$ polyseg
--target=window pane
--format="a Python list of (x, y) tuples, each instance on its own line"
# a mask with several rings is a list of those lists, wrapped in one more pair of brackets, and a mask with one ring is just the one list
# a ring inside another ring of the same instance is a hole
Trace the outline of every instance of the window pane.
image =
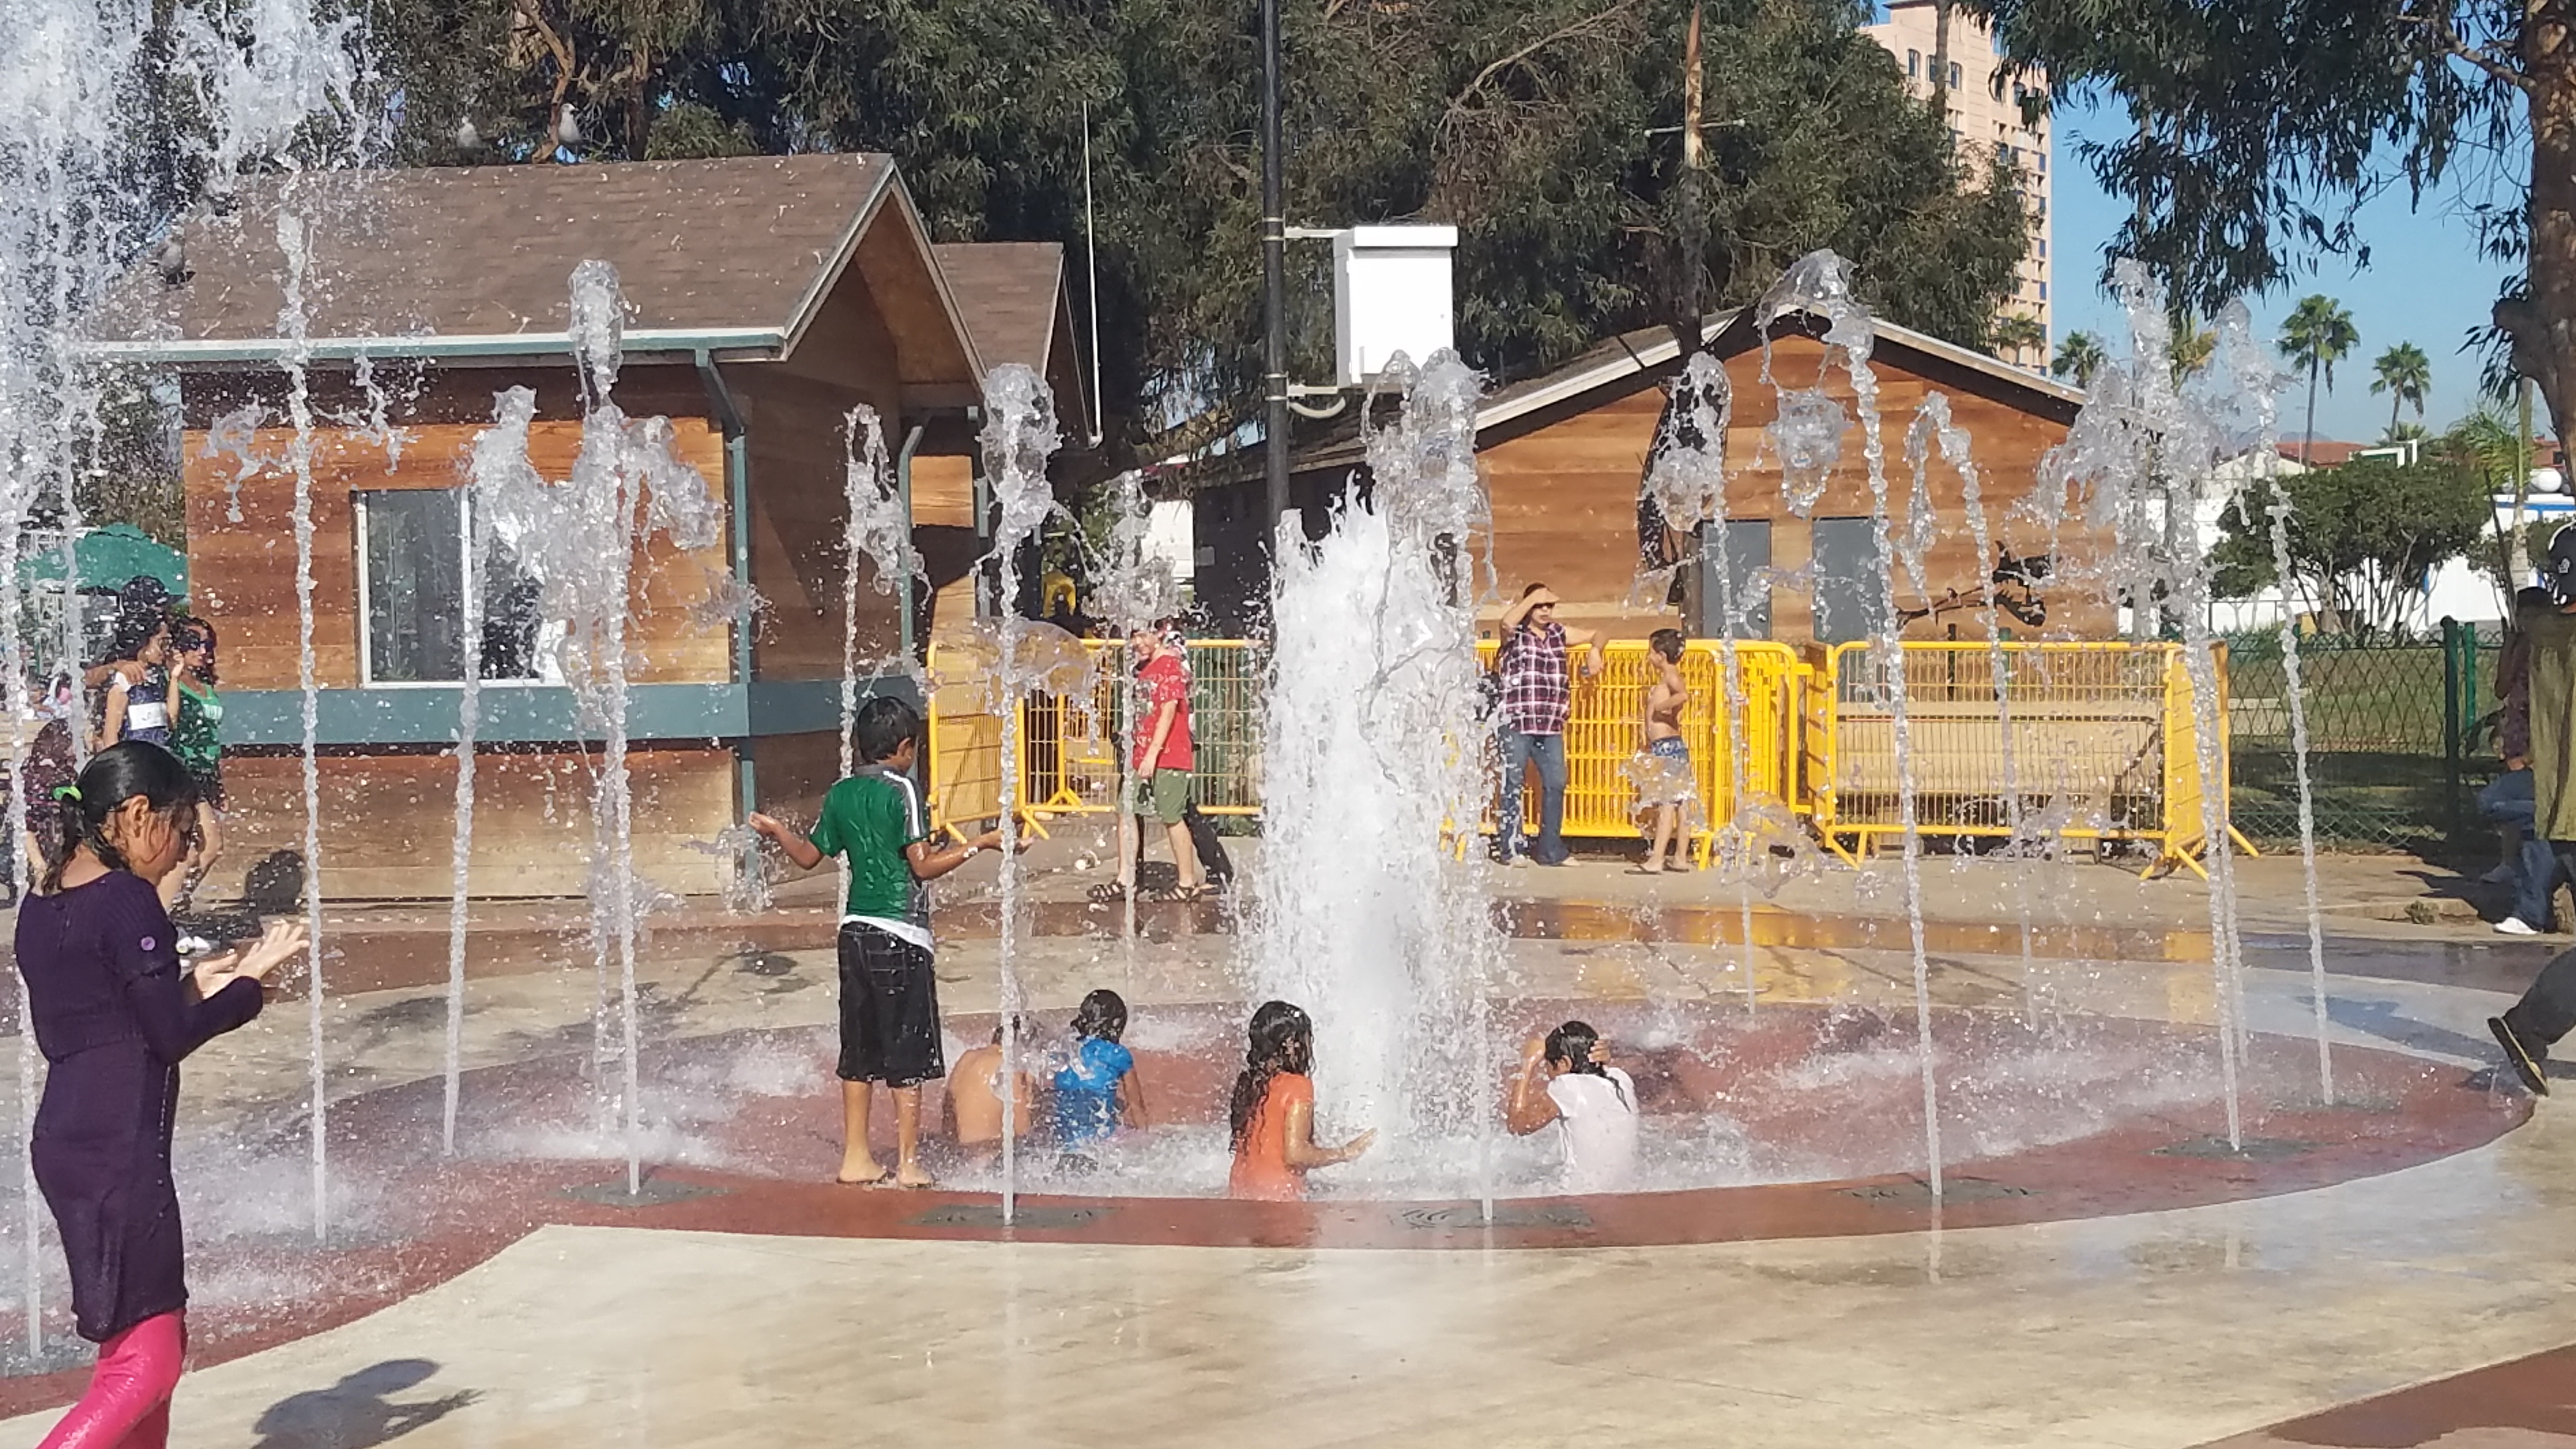
[(1770, 567), (1772, 523), (1768, 520), (1727, 520), (1723, 525), (1723, 542), (1703, 556), (1702, 606), (1705, 617), (1700, 631), (1703, 637), (1727, 637), (1734, 622), (1733, 637), (1750, 640), (1771, 638), (1771, 603), (1767, 576), (1757, 584), (1756, 573)]
[(460, 633), (462, 566), (461, 489), (376, 491), (361, 495), (364, 522), (370, 683), (453, 681), (462, 679), (463, 655)]
[(1811, 533), (1814, 574), (1814, 638), (1821, 643), (1842, 643), (1874, 637), (1885, 606), (1885, 585), (1875, 527), (1868, 518), (1824, 518), (1815, 520)]
[(507, 545), (494, 537), (485, 551), (482, 568), (482, 678), (489, 680), (536, 679), (544, 675), (539, 653), (540, 589), (537, 580), (522, 567)]

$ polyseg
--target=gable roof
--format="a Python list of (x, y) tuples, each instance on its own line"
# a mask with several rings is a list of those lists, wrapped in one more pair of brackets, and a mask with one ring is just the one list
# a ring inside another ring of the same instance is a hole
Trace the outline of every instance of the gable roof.
[[(1600, 342), (1546, 374), (1513, 383), (1484, 396), (1477, 411), (1477, 445), (1482, 449), (1653, 384), (1676, 371), (1679, 347), (1669, 328), (1654, 326), (1619, 334)], [(1970, 349), (1882, 320), (1873, 319), (1873, 360), (1894, 360), (1941, 385), (1994, 399), (2056, 422), (2071, 423), (2087, 396), (2076, 389)], [(1355, 414), (1345, 414), (1345, 422), (1297, 451), (1291, 466), (1295, 472), (1353, 467), (1363, 461), (1366, 443)], [(1750, 307), (1709, 314), (1703, 321), (1703, 345), (1722, 362), (1761, 346), (1761, 336)], [(1775, 322), (1772, 335), (1822, 337), (1825, 320), (1802, 311)], [(1231, 455), (1238, 460), (1220, 480), (1257, 475), (1260, 455), (1256, 447)]]
[(194, 365), (276, 361), (289, 351), (279, 327), (288, 259), (277, 235), (282, 202), (306, 219), (310, 250), (304, 287), (306, 352), (318, 361), (354, 357), (518, 358), (565, 354), (569, 276), (577, 262), (597, 258), (615, 265), (631, 312), (625, 338), (630, 354), (708, 349), (738, 360), (783, 360), (876, 229), (891, 224), (924, 262), (917, 268), (970, 364), (974, 353), (890, 157), (874, 154), (818, 154), (680, 161), (386, 169), (260, 178), (246, 184), (229, 214), (191, 216), (180, 233), (189, 275), (174, 285), (143, 265), (113, 288), (89, 321), (94, 351), (111, 357)]
[[(986, 368), (1013, 361), (1030, 367), (1059, 394), (1059, 416), (1088, 418), (1088, 379), (1076, 353), (1069, 293), (1064, 282), (1064, 245), (1056, 242), (939, 243), (932, 247)], [(1076, 395), (1063, 396), (1069, 386)]]
[[(1672, 369), (1678, 357), (1679, 345), (1668, 328), (1655, 325), (1607, 339), (1543, 376), (1508, 385), (1485, 398), (1478, 415), (1479, 434), (1635, 378)], [(1873, 319), (1873, 359), (1895, 356), (1918, 372), (2061, 422), (2069, 422), (2085, 400), (2084, 392), (1982, 353), (1881, 319)], [(1740, 308), (1708, 315), (1702, 325), (1703, 344), (1723, 361), (1761, 345), (1752, 308)], [(1800, 312), (1774, 333), (1822, 336), (1821, 320)]]

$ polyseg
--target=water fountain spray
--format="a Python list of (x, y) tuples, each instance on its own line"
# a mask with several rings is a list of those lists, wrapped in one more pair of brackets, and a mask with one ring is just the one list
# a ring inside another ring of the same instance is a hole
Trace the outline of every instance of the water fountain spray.
[(1493, 789), (1475, 666), (1476, 546), (1491, 527), (1474, 451), (1480, 378), (1445, 349), (1412, 378), (1409, 363), (1389, 375), (1409, 385), (1395, 420), (1368, 440), (1370, 487), (1339, 504), (1326, 537), (1309, 544), (1302, 519), (1285, 518), (1274, 540), (1273, 652), (1262, 702), (1264, 853), (1241, 967), (1252, 999), (1287, 998), (1312, 1013), (1320, 1070), (1333, 1080), (1332, 1113), (1345, 1123), (1381, 1129), (1370, 1163), (1392, 1173), (1439, 1167), (1439, 1154), (1472, 1140), (1484, 1180), (1495, 1086), (1486, 998), (1501, 952), (1479, 852), (1426, 849), (1429, 841), (1471, 839)]
[(319, 876), (320, 836), (320, 793), (318, 760), (318, 681), (315, 651), (315, 542), (313, 512), (314, 413), (311, 406), (304, 292), (311, 264), (308, 234), (302, 217), (282, 198), (276, 217), (276, 237), (284, 262), (279, 330), (287, 343), (281, 361), (287, 376), (287, 413), (294, 432), (288, 459), (294, 486), (292, 522), (295, 543), (300, 739), (299, 761), (303, 793), (303, 889), (307, 934), (307, 1007), (310, 1066), (309, 1126), (311, 1150), (313, 1228), (317, 1241), (327, 1241), (327, 1082), (322, 894)]
[[(570, 328), (584, 401), (582, 441), (568, 483), (549, 486), (531, 470), (500, 467), (489, 498), (493, 533), (539, 583), (541, 612), (565, 626), (560, 659), (584, 731), (604, 737), (603, 754), (593, 788), (594, 1066), (617, 1061), (628, 1195), (640, 1191), (641, 1122), (636, 944), (641, 909), (632, 843), (632, 785), (628, 770), (629, 642), (636, 554), (656, 532), (680, 553), (714, 548), (723, 538), (726, 515), (703, 475), (678, 458), (668, 418), (629, 419), (611, 398), (622, 358), (623, 299), (614, 267), (591, 259), (572, 270)], [(608, 985), (614, 967), (615, 1021), (610, 1020)]]
[[(1701, 540), (1676, 566), (1715, 575), (1720, 602), (1723, 710), (1728, 748), (1728, 819), (1710, 823), (1718, 832), (1716, 855), (1736, 886), (1741, 942), (1739, 965), (1748, 1016), (1755, 1008), (1758, 994), (1752, 903), (1752, 876), (1762, 851), (1750, 794), (1749, 702), (1739, 642), (1748, 628), (1727, 545), (1724, 453), (1732, 409), (1731, 385), (1720, 361), (1706, 352), (1695, 352), (1687, 361), (1662, 420), (1649, 466), (1640, 482), (1645, 501), (1672, 530)], [(1696, 797), (1695, 781), (1674, 762), (1646, 757), (1634, 765), (1641, 809)], [(1640, 593), (1668, 589), (1671, 569), (1642, 571)], [(1712, 547), (1719, 567), (1705, 567)]]
[(483, 500), (535, 496), (545, 485), (529, 458), (529, 436), (536, 408), (534, 391), (521, 385), (495, 396), (493, 425), (477, 434), (472, 447), (465, 504), (468, 528), (461, 599), (462, 671), (457, 725), (454, 824), (452, 837), (442, 1139), (444, 1151), (455, 1153), (462, 1067), (462, 1034), (481, 681), (483, 666), (483, 561), (493, 542), (493, 507)]
[[(1139, 711), (1135, 670), (1127, 665), (1123, 640), (1180, 610), (1179, 591), (1168, 562), (1147, 549), (1152, 505), (1143, 492), (1141, 475), (1131, 470), (1112, 479), (1107, 504), (1110, 525), (1108, 540), (1091, 558), (1091, 590), (1086, 612), (1109, 625), (1112, 638), (1122, 642), (1105, 656), (1117, 673), (1118, 708), (1119, 811), (1124, 812), (1133, 787)], [(1133, 985), (1136, 930), (1136, 890), (1122, 892), (1122, 942), (1129, 984)], [(1119, 872), (1128, 873), (1128, 863), (1121, 862)]]
[(2292, 575), (2288, 536), (2292, 506), (2279, 472), (2277, 398), (2288, 380), (2253, 334), (2250, 315), (2241, 303), (2229, 306), (2218, 321), (2216, 353), (2236, 385), (2230, 394), (2244, 415), (2234, 443), (2249, 445), (2245, 452), (2258, 460), (2268, 499), (2266, 510), (2270, 547), (2284, 602), (2278, 625), (2292, 738), (2315, 1040), (2321, 1101), (2331, 1106), (2336, 1100), (2331, 1050), (2328, 981), (2324, 960), (2321, 891), (2317, 867), (2310, 734), (2303, 688), (2301, 656), (2295, 617), (2287, 606)]
[[(1981, 477), (1967, 432), (1955, 424), (1949, 397), (1933, 391), (1921, 405), (1907, 434), (1906, 451), (1911, 465), (1917, 518), (1928, 521), (1932, 517), (1929, 481), (1931, 459), (1936, 451), (1960, 479), (1963, 507), (1979, 563), (1980, 595), (1978, 615), (1985, 639), (1998, 716), (1999, 763), (2008, 840), (2007, 858), (2018, 859), (2029, 841), (2024, 814), (2012, 704), (2013, 664), (2003, 639), (1994, 568), (1984, 562), (1996, 556), (1982, 497)], [(2038, 1025), (2033, 934), (2028, 872), (2013, 871), (2026, 1024)]]
[[(843, 640), (839, 708), (838, 777), (849, 778), (856, 770), (854, 731), (858, 699), (858, 595), (861, 560), (872, 565), (874, 587), (881, 596), (903, 589), (896, 607), (911, 609), (911, 580), (921, 572), (921, 561), (912, 544), (909, 508), (890, 473), (880, 417), (873, 407), (859, 403), (844, 418)], [(846, 856), (838, 857), (838, 899), (847, 899), (850, 868)]]
[[(1019, 864), (1021, 705), (1029, 683), (1029, 662), (1023, 658), (1026, 623), (1019, 615), (1020, 551), (1055, 508), (1046, 465), (1060, 441), (1052, 396), (1034, 370), (1016, 362), (991, 369), (984, 382), (986, 419), (980, 440), (997, 510), (992, 556), (1000, 577), (998, 708), (1001, 723), (999, 808), (1003, 848), (999, 872), (999, 961), (1003, 1054), (1001, 1073), (1004, 1122), (1014, 1121), (1021, 986), (1017, 969)], [(1016, 1211), (1017, 1133), (1004, 1131), (1002, 1213), (1006, 1227), (1014, 1221)]]
[(2209, 903), (2214, 1001), (2229, 1146), (2241, 1151), (2240, 1061), (2244, 1046), (2243, 966), (2233, 907), (2233, 859), (2224, 795), (2225, 768), (2218, 671), (2208, 620), (2209, 569), (2197, 538), (2198, 521), (2222, 491), (2215, 470), (2247, 440), (2224, 419), (2243, 402), (2234, 383), (2204, 374), (2186, 395), (2172, 377), (2170, 324), (2163, 295), (2139, 264), (2121, 262), (2113, 279), (2132, 333), (2131, 352), (2103, 369), (2063, 443), (2043, 460), (2041, 503), (2053, 511), (2081, 505), (2088, 525), (2112, 535), (2103, 576), (2115, 594), (2129, 602), (2134, 638), (2152, 637), (2169, 614), (2183, 634), (2182, 665), (2191, 692), (2201, 834), (2210, 878)]
[[(1851, 293), (1846, 264), (1831, 251), (1818, 251), (1796, 262), (1764, 297), (1755, 318), (1765, 340), (1765, 376), (1769, 376), (1772, 327), (1781, 318), (1800, 313), (1825, 321), (1827, 354), (1839, 353), (1855, 393), (1875, 538), (1881, 557), (1882, 596), (1872, 660), (1888, 706), (1897, 779), (1904, 896), (1908, 921), (1926, 1143), (1927, 1183), (1936, 1206), (1944, 1192), (1926, 933), (1923, 919), (1918, 806), (1901, 629), (1897, 616), (1897, 571), (1901, 565), (1917, 595), (1926, 592), (1923, 561), (1931, 520), (1927, 509), (1910, 506), (1908, 526), (1900, 530), (1892, 522), (1876, 377), (1868, 362), (1876, 338), (1869, 314)], [(1819, 388), (1803, 393), (1783, 392), (1771, 436), (1783, 459), (1783, 478), (1793, 512), (1812, 510), (1839, 456), (1847, 422), (1836, 402)]]

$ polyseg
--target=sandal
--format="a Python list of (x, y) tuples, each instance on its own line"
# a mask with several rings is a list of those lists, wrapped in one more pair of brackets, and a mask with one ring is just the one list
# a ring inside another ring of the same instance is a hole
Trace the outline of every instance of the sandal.
[[(1087, 893), (1088, 899), (1094, 903), (1109, 904), (1117, 903), (1124, 899), (1127, 893), (1126, 887), (1115, 881), (1096, 884), (1090, 887)], [(1138, 899), (1145, 899), (1141, 892)]]

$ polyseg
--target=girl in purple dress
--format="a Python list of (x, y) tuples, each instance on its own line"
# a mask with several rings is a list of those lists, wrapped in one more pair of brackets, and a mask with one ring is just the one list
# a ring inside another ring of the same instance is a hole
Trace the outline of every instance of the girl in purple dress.
[(36, 1181), (55, 1217), (70, 1270), (77, 1332), (101, 1346), (93, 1382), (44, 1442), (41, 1449), (162, 1449), (168, 1434), (168, 1406), (185, 1350), (182, 1234), (170, 1163), (180, 1061), (206, 1040), (249, 1022), (262, 1007), (262, 979), (304, 947), (300, 925), (272, 924), (255, 944), (183, 967), (155, 887), (186, 856), (197, 799), (191, 778), (176, 757), (158, 745), (129, 739), (100, 751), (61, 796), (59, 827), (38, 892), (20, 905), (15, 938), (17, 964), (26, 982), (35, 1039), (51, 1067), (34, 1123), (31, 1152)]

